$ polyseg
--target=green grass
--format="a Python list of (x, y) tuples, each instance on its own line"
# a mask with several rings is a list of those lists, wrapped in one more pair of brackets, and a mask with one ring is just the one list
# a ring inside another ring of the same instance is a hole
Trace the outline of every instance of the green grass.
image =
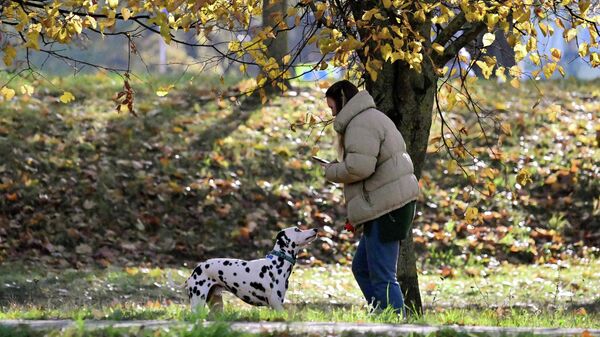
[(230, 328), (228, 324), (221, 322), (205, 325), (194, 324), (190, 327), (173, 327), (157, 329), (129, 328), (106, 328), (89, 330), (85, 328), (85, 321), (78, 321), (75, 327), (61, 331), (57, 330), (48, 332), (46, 331), (37, 331), (24, 328), (14, 328), (0, 327), (0, 337), (124, 337), (128, 336), (145, 337), (155, 337), (159, 336), (166, 337), (236, 337), (264, 336), (267, 334), (253, 334), (235, 331)]
[[(584, 263), (573, 263), (566, 268), (558, 268), (554, 265), (540, 266), (518, 266), (505, 264), (492, 268), (471, 266), (455, 271), (454, 277), (442, 278), (435, 273), (424, 271), (420, 277), (421, 295), (427, 311), (423, 317), (409, 319), (411, 323), (444, 325), (448, 324), (477, 325), (600, 328), (600, 317), (598, 313), (600, 286), (600, 259)], [(103, 270), (49, 272), (45, 275), (36, 269), (25, 269), (9, 265), (0, 267), (0, 319), (53, 319), (58, 318), (128, 320), (137, 319), (171, 319), (188, 321), (198, 318), (190, 312), (181, 285), (188, 275), (188, 269), (110, 268)], [(369, 315), (348, 266), (311, 267), (298, 265), (290, 279), (290, 288), (286, 295), (286, 312), (276, 312), (263, 308), (254, 308), (225, 292), (225, 312), (215, 318), (227, 321), (313, 321), (398, 323), (394, 314)]]

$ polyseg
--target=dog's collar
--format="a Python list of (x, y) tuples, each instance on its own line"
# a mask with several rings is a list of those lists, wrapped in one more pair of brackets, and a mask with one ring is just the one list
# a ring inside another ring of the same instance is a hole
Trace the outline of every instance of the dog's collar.
[(296, 263), (296, 259), (292, 257), (287, 255), (284, 253), (280, 251), (271, 251), (267, 256), (267, 258), (272, 258), (273, 255), (282, 258), (291, 263), (294, 264)]

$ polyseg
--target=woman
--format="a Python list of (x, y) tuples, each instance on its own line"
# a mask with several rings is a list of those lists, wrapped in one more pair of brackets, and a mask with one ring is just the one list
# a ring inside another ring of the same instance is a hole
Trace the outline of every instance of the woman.
[(402, 136), (390, 118), (377, 109), (373, 99), (367, 91), (359, 91), (350, 81), (344, 80), (332, 85), (326, 92), (327, 103), (334, 117), (334, 128), (338, 135), (339, 162), (323, 165), (328, 180), (339, 183), (343, 183), (348, 219), (355, 228), (364, 230), (352, 263), (352, 271), (368, 303), (376, 308), (384, 309), (391, 305), (395, 312), (405, 314), (401, 290), (396, 277), (396, 269), (399, 252), (400, 242), (407, 235), (414, 216), (416, 199), (419, 193), (418, 182)]

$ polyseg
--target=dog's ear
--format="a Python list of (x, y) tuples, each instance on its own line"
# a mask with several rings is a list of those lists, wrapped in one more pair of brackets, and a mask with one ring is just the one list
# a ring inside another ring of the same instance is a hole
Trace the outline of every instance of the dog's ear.
[(290, 241), (291, 241), (289, 237), (286, 235), (285, 231), (281, 231), (277, 234), (276, 239), (276, 244), (280, 246), (281, 247), (287, 247)]

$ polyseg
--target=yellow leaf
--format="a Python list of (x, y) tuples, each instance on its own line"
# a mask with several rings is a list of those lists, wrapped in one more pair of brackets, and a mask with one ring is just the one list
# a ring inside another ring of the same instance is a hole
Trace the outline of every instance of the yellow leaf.
[(139, 273), (139, 269), (135, 267), (126, 267), (125, 270), (128, 275), (133, 276)]
[(121, 13), (124, 20), (127, 21), (131, 16), (131, 12), (128, 8), (124, 7), (121, 9)]
[(296, 7), (289, 7), (287, 10), (287, 15), (290, 17), (294, 16), (295, 14), (296, 16), (297, 11), (298, 11)]
[(508, 123), (502, 123), (501, 126), (502, 132), (507, 135), (510, 136), (512, 135), (511, 125)]
[(119, 1), (117, 0), (108, 0), (108, 4), (111, 9), (115, 9), (118, 5)]
[(166, 96), (173, 87), (174, 89), (174, 85), (169, 85), (167, 86), (162, 86), (156, 91), (156, 95), (160, 97)]
[(489, 65), (485, 62), (477, 59), (476, 64), (479, 66), (482, 71), (482, 75), (483, 75), (485, 79), (489, 79), (492, 73), (494, 66), (495, 65)]
[(518, 172), (516, 179), (518, 184), (522, 186), (523, 187), (527, 185), (528, 183), (532, 182), (531, 175), (527, 169), (523, 168)]
[(392, 48), (390, 44), (383, 44), (380, 49), (381, 54), (384, 61), (386, 61), (392, 57)]
[(473, 207), (468, 207), (465, 213), (465, 219), (468, 223), (472, 223), (476, 220), (477, 220), (479, 213), (477, 208)]
[(362, 19), (364, 21), (370, 21), (374, 14), (379, 13), (379, 9), (378, 8), (374, 8), (372, 9), (367, 11), (363, 14)]
[(392, 3), (392, 1), (390, 0), (383, 0), (383, 4), (386, 9), (389, 9), (391, 7)]
[(514, 47), (515, 57), (515, 61), (518, 62), (520, 61), (526, 56), (527, 52), (526, 47), (522, 44), (519, 41)]
[(6, 66), (8, 66), (12, 65), (17, 53), (15, 48), (11, 45), (9, 43), (3, 50), (4, 55), (3, 59)]
[(458, 165), (457, 161), (453, 159), (452, 159), (448, 161), (447, 168), (448, 173), (451, 174), (455, 173), (456, 169), (457, 169)]
[(441, 45), (437, 43), (433, 43), (432, 46), (432, 47), (437, 53), (441, 55), (444, 51), (445, 50), (444, 46)]
[(483, 39), (483, 46), (486, 47), (490, 46), (495, 40), (495, 36), (493, 33), (489, 33), (484, 34)]
[(511, 86), (513, 86), (515, 88), (520, 88), (520, 80), (517, 78), (513, 78), (510, 82)]
[(312, 156), (316, 156), (318, 153), (320, 149), (318, 146), (313, 146), (311, 150), (311, 154)]
[(546, 78), (550, 78), (556, 69), (556, 63), (547, 63), (543, 68), (544, 76), (545, 74)]
[(95, 29), (96, 29), (97, 25), (97, 21), (93, 17), (89, 16), (86, 16), (85, 19), (85, 24), (90, 26)]
[(416, 21), (419, 22), (425, 22), (426, 20), (426, 16), (424, 10), (420, 9), (422, 10), (419, 10), (413, 14)]
[(495, 74), (502, 82), (506, 82), (505, 68), (503, 67), (498, 67), (495, 72)]
[(283, 64), (288, 64), (291, 58), (291, 56), (292, 55), (288, 54), (284, 56), (282, 60)]
[(75, 98), (73, 94), (70, 92), (66, 91), (60, 96), (59, 100), (63, 103), (68, 103), (74, 100), (75, 100)]
[(25, 45), (25, 47), (32, 48), (39, 51), (40, 50), (39, 43), (39, 32), (33, 31), (32, 31), (27, 34), (27, 41)]
[(570, 28), (572, 29), (567, 30), (565, 36), (565, 40), (568, 42), (575, 38), (577, 35), (577, 30), (574, 28)]
[(595, 67), (600, 66), (600, 54), (593, 52), (595, 53), (591, 53), (590, 56), (589, 56), (592, 67)]
[(541, 64), (540, 59), (540, 57), (538, 53), (536, 52), (532, 53), (529, 56), (530, 59), (534, 64), (539, 66)]
[(541, 30), (543, 35), (546, 36), (548, 35), (548, 26), (545, 24), (541, 22), (539, 24), (540, 31)]
[(4, 86), (1, 90), (0, 88), (0, 93), (4, 98), (5, 100), (9, 100), (13, 98), (15, 95), (15, 91), (12, 89), (8, 88)]
[(548, 107), (547, 115), (548, 113), (548, 120), (551, 122), (555, 122), (557, 119), (558, 115), (562, 112), (562, 108), (560, 105), (556, 104), (553, 104)]
[(23, 84), (25, 85), (22, 85), (20, 89), (21, 89), (21, 93), (25, 95), (29, 95), (29, 96), (33, 95), (34, 90), (33, 86), (27, 84)]
[(560, 61), (561, 57), (561, 51), (555, 48), (551, 48), (551, 54), (554, 61), (556, 62)]
[(581, 57), (585, 57), (589, 52), (589, 46), (587, 43), (583, 42), (584, 43), (580, 43), (578, 50), (578, 52)]

